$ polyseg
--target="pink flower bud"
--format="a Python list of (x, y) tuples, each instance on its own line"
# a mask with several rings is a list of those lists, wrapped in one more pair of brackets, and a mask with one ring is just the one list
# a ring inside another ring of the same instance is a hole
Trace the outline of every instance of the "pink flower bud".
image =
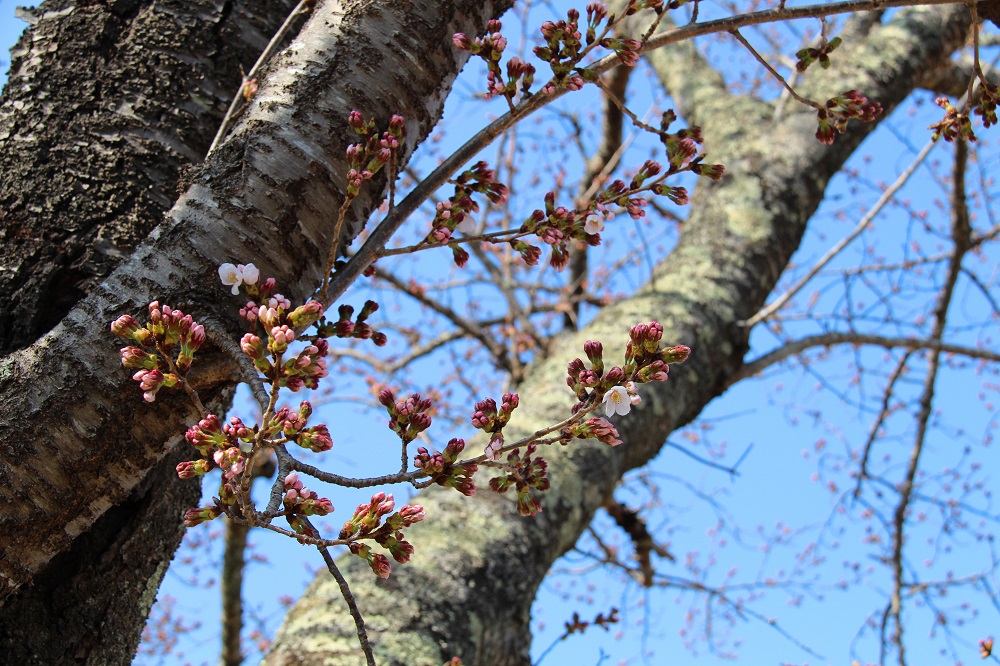
[(375, 554), (372, 558), (369, 563), (374, 573), (379, 577), (383, 579), (387, 579), (391, 572), (391, 565), (387, 557), (381, 554)]
[(123, 315), (111, 323), (111, 329), (112, 333), (118, 336), (133, 340), (136, 333), (140, 328), (138, 323), (131, 315)]

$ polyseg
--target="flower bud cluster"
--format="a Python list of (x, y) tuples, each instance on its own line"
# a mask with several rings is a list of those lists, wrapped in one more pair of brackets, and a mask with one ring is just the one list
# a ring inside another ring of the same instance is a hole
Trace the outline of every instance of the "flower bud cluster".
[(622, 444), (619, 433), (613, 424), (603, 417), (593, 417), (582, 423), (574, 424), (560, 431), (562, 438), (567, 442), (572, 438), (589, 439), (594, 439), (613, 447)]
[(614, 51), (622, 64), (629, 67), (633, 67), (637, 64), (642, 46), (642, 43), (634, 39), (610, 38), (606, 38), (600, 41), (601, 46)]
[(338, 322), (331, 322), (321, 321), (318, 326), (318, 335), (323, 338), (334, 336), (341, 338), (370, 339), (378, 346), (384, 346), (387, 342), (386, 334), (374, 330), (366, 321), (371, 314), (378, 310), (379, 306), (376, 302), (369, 300), (364, 305), (356, 318), (352, 321), (354, 307), (345, 304), (338, 307)]
[(140, 346), (127, 346), (121, 349), (122, 362), (125, 367), (135, 369), (133, 379), (139, 383), (145, 400), (152, 403), (160, 388), (177, 386), (181, 376), (188, 371), (197, 351), (206, 340), (204, 327), (196, 323), (190, 315), (154, 301), (148, 305), (149, 322), (143, 327), (130, 315), (123, 315), (111, 323), (111, 331), (116, 335), (135, 342)]
[[(254, 292), (259, 301), (249, 300), (240, 311), (240, 315), (253, 325), (260, 324), (266, 334), (266, 339), (252, 332), (244, 335), (240, 342), (241, 349), (252, 361), (255, 367), (268, 382), (297, 391), (304, 387), (314, 389), (318, 387), (319, 380), (328, 375), (325, 357), (329, 349), (328, 343), (322, 338), (334, 334), (334, 329), (329, 327), (325, 333), (321, 330), (318, 336), (310, 336), (300, 338), (307, 344), (292, 358), (283, 358), (292, 343), (301, 337), (298, 332), (314, 324), (322, 329), (324, 308), (320, 302), (313, 300), (293, 309), (290, 300), (278, 293), (273, 293), (275, 282), (272, 277), (262, 283), (260, 289)], [(381, 334), (373, 333), (367, 324), (357, 332), (356, 337), (374, 337)], [(378, 306), (365, 308), (368, 314)], [(246, 271), (244, 267), (244, 284)]]
[(415, 394), (404, 400), (395, 401), (394, 393), (389, 389), (383, 389), (378, 395), (378, 401), (387, 409), (390, 419), (388, 423), (389, 428), (399, 436), (405, 446), (431, 425), (432, 419), (430, 412), (434, 403), (428, 398), (422, 398), (419, 394)]
[(550, 488), (550, 482), (547, 476), (547, 463), (540, 457), (531, 457), (537, 449), (536, 444), (529, 444), (522, 455), (519, 449), (514, 449), (507, 457), (506, 463), (502, 468), (508, 473), (490, 479), (489, 486), (494, 492), (503, 493), (514, 487), (517, 497), (517, 508), (520, 515), (525, 516), (533, 516), (541, 509), (541, 505), (531, 491), (533, 489), (544, 492)]
[[(936, 104), (946, 110), (944, 118), (940, 121), (928, 127), (934, 130), (931, 138), (935, 141), (942, 137), (948, 142), (952, 142), (959, 138), (969, 141), (977, 141), (972, 127), (969, 115), (959, 110), (945, 97), (940, 97), (935, 100)], [(984, 125), (986, 125), (986, 116), (984, 116)], [(980, 110), (977, 106), (976, 113)]]
[(973, 113), (982, 117), (984, 128), (988, 128), (998, 123), (996, 110), (998, 102), (1000, 102), (1000, 86), (995, 85), (981, 78), (980, 85), (978, 90), (979, 96)]
[(506, 393), (502, 396), (500, 408), (491, 397), (476, 403), (471, 418), (472, 425), (476, 428), (488, 433), (498, 432), (508, 424), (513, 411), (519, 406), (519, 396), (515, 393)]
[(295, 516), (326, 515), (333, 512), (334, 508), (330, 500), (326, 498), (320, 498), (316, 492), (305, 487), (299, 478), (297, 472), (292, 471), (284, 479), (285, 492), (282, 500), (286, 516)]
[(365, 139), (362, 143), (349, 145), (345, 152), (349, 169), (347, 175), (347, 195), (349, 199), (357, 196), (364, 181), (370, 179), (389, 163), (395, 161), (399, 152), (401, 139), (405, 138), (405, 118), (395, 114), (390, 118), (388, 130), (379, 135), (376, 131), (376, 123), (374, 118), (365, 121), (359, 111), (352, 111), (349, 115), (348, 124), (357, 134)]
[(630, 341), (626, 346), (624, 370), (626, 374), (636, 382), (663, 381), (667, 379), (668, 364), (684, 362), (690, 354), (690, 348), (683, 345), (660, 348), (663, 331), (662, 325), (654, 320), (646, 324), (637, 324), (630, 329)]
[(178, 463), (176, 470), (178, 476), (183, 479), (203, 475), (218, 467), (222, 472), (218, 500), (222, 504), (217, 506), (190, 510), (185, 514), (185, 525), (193, 526), (220, 516), (224, 505), (232, 506), (236, 503), (241, 477), (246, 469), (256, 436), (256, 430), (246, 426), (239, 417), (232, 417), (227, 424), (222, 424), (218, 416), (210, 414), (186, 431), (185, 440), (199, 452), (203, 459)]
[[(250, 323), (253, 324), (258, 320), (261, 307), (268, 308), (276, 285), (275, 278), (268, 278), (262, 282), (253, 284), (247, 286), (247, 290), (254, 300), (248, 300), (244, 306), (239, 310), (239, 314)], [(287, 299), (279, 294), (275, 294), (274, 297), (284, 303)]]
[(464, 495), (470, 496), (475, 494), (476, 488), (472, 478), (478, 470), (478, 466), (472, 463), (462, 464), (455, 464), (465, 446), (464, 439), (456, 438), (450, 440), (444, 451), (431, 454), (425, 447), (419, 447), (414, 458), (414, 465), (425, 472), (432, 481), (441, 486), (454, 488)]
[[(548, 62), (553, 74), (553, 80), (542, 89), (543, 94), (550, 93), (557, 89), (580, 90), (586, 82), (577, 66), (582, 58), (584, 49), (583, 36), (579, 29), (579, 12), (575, 9), (570, 9), (567, 14), (567, 20), (547, 21), (540, 26), (545, 45), (535, 47), (533, 51), (538, 58)], [(591, 44), (596, 38), (596, 26), (603, 20), (606, 9), (601, 12), (588, 12), (587, 45)]]
[[(667, 380), (669, 364), (683, 362), (691, 352), (687, 346), (660, 347), (664, 327), (660, 323), (653, 321), (646, 324), (639, 324), (631, 328), (622, 367), (616, 366), (606, 369), (603, 357), (603, 345), (597, 341), (587, 341), (583, 347), (589, 362), (589, 367), (581, 358), (574, 359), (568, 364), (566, 383), (576, 395), (580, 402), (575, 409), (580, 409), (588, 401), (600, 399), (604, 402), (607, 415), (627, 414), (631, 406), (640, 403), (635, 384)], [(593, 435), (584, 434), (579, 425), (563, 430), (564, 437), (585, 437), (592, 436), (612, 445), (619, 443), (617, 432), (600, 430), (603, 424), (589, 421), (585, 425)]]
[[(287, 349), (287, 344), (296, 338), (294, 332), (286, 325), (272, 327), (269, 332), (267, 348), (259, 337), (251, 333), (245, 334), (241, 340), (241, 349), (250, 357), (258, 371), (268, 380), (280, 387), (286, 387), (294, 392), (302, 388), (317, 389), (320, 379), (328, 375), (325, 358), (330, 347), (326, 340), (318, 339), (302, 348), (297, 355), (276, 366), (271, 360), (281, 360), (281, 356)], [(274, 356), (269, 358), (268, 351)]]
[(798, 59), (796, 66), (796, 71), (803, 74), (813, 62), (818, 62), (823, 69), (829, 69), (831, 62), (828, 54), (835, 50), (839, 47), (842, 42), (841, 37), (836, 37), (828, 41), (824, 39), (822, 44), (817, 47), (807, 47), (800, 50), (795, 54)]
[(510, 59), (506, 67), (507, 76), (505, 81), (503, 69), (499, 66), (508, 40), (501, 34), (502, 24), (499, 20), (489, 20), (485, 36), (471, 39), (463, 33), (456, 33), (453, 37), (453, 43), (458, 48), (483, 59), (487, 66), (487, 90), (484, 96), (488, 99), (495, 96), (503, 96), (512, 104), (520, 89), (527, 94), (534, 80), (535, 67), (516, 57)]
[[(621, 180), (615, 180), (604, 189), (586, 209), (572, 210), (555, 204), (555, 193), (550, 191), (545, 196), (545, 210), (534, 210), (517, 232), (534, 234), (544, 243), (552, 247), (551, 265), (557, 270), (563, 269), (569, 262), (568, 241), (578, 240), (593, 246), (601, 245), (600, 233), (604, 228), (605, 221), (614, 218), (614, 213), (609, 210), (609, 206), (620, 206), (635, 220), (645, 216), (646, 199), (636, 195), (647, 190), (670, 195), (675, 190), (686, 199), (686, 191), (682, 188), (668, 188), (659, 184), (660, 178), (653, 184), (647, 185), (646, 181), (660, 173), (661, 167), (656, 161), (646, 161), (628, 186)], [(512, 248), (519, 253), (528, 265), (536, 265), (541, 253), (539, 248), (519, 239), (509, 241)]]
[(381, 492), (373, 496), (368, 504), (359, 505), (352, 516), (344, 525), (339, 534), (340, 540), (351, 540), (349, 547), (352, 553), (366, 560), (375, 574), (382, 578), (387, 578), (391, 571), (391, 566), (386, 555), (374, 554), (370, 546), (359, 542), (360, 539), (371, 539), (387, 550), (398, 563), (406, 563), (414, 551), (412, 545), (404, 540), (404, 535), (400, 530), (423, 520), (425, 516), (423, 507), (416, 505), (406, 505), (399, 512), (393, 513), (394, 499), (392, 495)]
[(287, 407), (283, 407), (276, 412), (269, 423), (269, 435), (282, 431), (286, 438), (301, 447), (319, 453), (329, 450), (334, 446), (328, 428), (325, 424), (306, 427), (308, 420), (312, 413), (312, 405), (307, 401), (302, 401), (297, 412)]
[(214, 505), (209, 507), (193, 508), (186, 511), (184, 515), (184, 525), (187, 527), (193, 527), (205, 522), (213, 520), (222, 514), (222, 508)]
[[(600, 235), (585, 232), (585, 223), (579, 219), (583, 216), (574, 211), (555, 204), (555, 193), (550, 191), (545, 196), (545, 211), (536, 210), (525, 220), (519, 231), (523, 233), (533, 233), (544, 243), (552, 247), (550, 263), (556, 270), (562, 270), (569, 262), (568, 241), (572, 239), (581, 240), (591, 245), (600, 245)], [(541, 251), (538, 247), (519, 241), (511, 241), (511, 246), (518, 252), (529, 266), (537, 264)]]
[(476, 403), (471, 418), (472, 425), (476, 428), (482, 430), (491, 436), (486, 449), (486, 455), (489, 460), (498, 460), (504, 443), (503, 429), (509, 421), (513, 410), (517, 408), (519, 401), (518, 393), (505, 393), (502, 398), (502, 403), (499, 410), (495, 401), (490, 397)]
[(509, 194), (509, 188), (497, 180), (495, 171), (489, 168), (485, 161), (479, 161), (470, 169), (464, 171), (451, 181), (455, 188), (454, 193), (449, 199), (436, 203), (436, 211), (431, 230), (422, 242), (431, 245), (450, 244), (457, 265), (463, 266), (468, 259), (468, 254), (454, 243), (450, 243), (454, 231), (458, 231), (467, 236), (475, 234), (476, 228), (472, 215), (480, 210), (479, 205), (473, 198), (474, 193), (484, 195), (494, 204), (500, 204), (506, 201)]
[(223, 425), (217, 415), (210, 414), (186, 431), (185, 440), (194, 447), (204, 459), (179, 463), (176, 470), (181, 479), (205, 474), (218, 466), (223, 470), (224, 482), (242, 473), (245, 468), (246, 460), (244, 454), (251, 452), (256, 432), (248, 427), (237, 417), (232, 417), (229, 423)]
[(514, 251), (519, 253), (526, 265), (531, 266), (536, 266), (541, 256), (541, 249), (522, 240), (518, 239), (508, 242)]
[[(698, 155), (699, 146), (705, 141), (700, 127), (696, 126), (681, 129), (674, 133), (668, 133), (669, 126), (678, 118), (673, 110), (668, 110), (661, 116), (660, 137), (665, 147), (669, 166), (668, 175), (684, 171), (691, 171), (697, 175), (707, 177), (717, 181), (721, 179), (726, 168), (720, 164), (703, 164), (704, 154)], [(686, 204), (688, 200), (687, 191), (683, 188), (669, 188), (663, 185), (657, 184), (652, 188), (654, 193), (667, 196), (680, 205)]]
[(817, 112), (819, 126), (816, 133), (816, 137), (821, 143), (832, 144), (835, 138), (835, 132), (844, 134), (849, 120), (854, 118), (862, 122), (872, 122), (882, 111), (881, 105), (877, 102), (870, 101), (856, 90), (849, 90), (827, 101), (825, 107)]

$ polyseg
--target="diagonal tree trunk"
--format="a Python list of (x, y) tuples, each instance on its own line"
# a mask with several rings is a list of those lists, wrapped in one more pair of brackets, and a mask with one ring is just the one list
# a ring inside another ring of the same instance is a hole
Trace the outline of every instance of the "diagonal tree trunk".
[[(720, 77), (683, 47), (651, 55), (651, 60), (685, 118), (703, 128), (710, 160), (726, 164), (726, 177), (719, 183), (701, 183), (692, 202), (692, 211), (676, 249), (656, 267), (652, 281), (629, 299), (604, 309), (590, 326), (561, 340), (561, 353), (531, 369), (521, 388), (521, 406), (505, 432), (508, 442), (564, 418), (574, 398), (554, 389), (564, 385), (567, 362), (581, 356), (585, 339), (603, 340), (606, 360), (620, 357), (630, 324), (656, 319), (664, 325), (664, 343), (691, 345), (692, 357), (673, 371), (671, 379), (644, 392), (641, 407), (617, 422), (625, 445), (613, 449), (589, 441), (546, 452), (553, 489), (542, 496), (544, 511), (532, 520), (518, 517), (511, 498), (482, 491), (471, 499), (437, 488), (419, 496), (429, 519), (406, 534), (416, 549), (412, 562), (395, 568), (389, 580), (376, 579), (361, 559), (348, 555), (341, 560), (382, 665), (437, 666), (456, 655), (468, 666), (522, 666), (530, 663), (529, 611), (540, 582), (554, 561), (573, 546), (597, 509), (608, 499), (624, 472), (649, 462), (673, 430), (693, 420), (742, 365), (750, 331), (740, 325), (761, 307), (800, 242), (809, 218), (822, 199), (826, 185), (875, 125), (854, 125), (829, 148), (815, 141), (816, 112), (796, 109), (775, 121), (771, 105), (726, 93)], [(865, 42), (844, 45), (833, 69), (808, 82), (809, 93), (826, 81), (838, 86), (820, 100), (854, 87), (882, 103), (889, 112), (913, 90), (918, 75), (943, 65), (950, 53), (961, 45), (972, 21), (964, 6), (902, 10), (889, 25), (873, 27)], [(335, 582), (322, 572), (289, 613), (265, 664), (362, 664), (354, 628)]]
[[(228, 140), (187, 179), (186, 192), (161, 225), (102, 283), (94, 284), (160, 220), (183, 164), (196, 162), (209, 142), (229, 89), (238, 87), (237, 64), (248, 66), (287, 12), (289, 3), (123, 1), (84, 7), (56, 1), (39, 7), (40, 21), (16, 49), (11, 78), (0, 107), (0, 158), (4, 161), (1, 291), (24, 307), (0, 322), (0, 347), (9, 352), (0, 363), (0, 551), (0, 654), (17, 663), (128, 663), (165, 566), (180, 538), (180, 514), (197, 501), (197, 485), (180, 483), (172, 472), (183, 430), (196, 414), (181, 396), (166, 396), (147, 407), (121, 369), (107, 323), (123, 312), (138, 313), (154, 297), (205, 319), (219, 331), (236, 323), (210, 319), (224, 295), (215, 270), (221, 261), (255, 261), (293, 299), (305, 298), (316, 285), (332, 243), (330, 227), (342, 197), (348, 113), (355, 108), (385, 124), (392, 113), (406, 113), (408, 135), (403, 161), (436, 123), (449, 87), (466, 58), (449, 41), (454, 32), (476, 33), (511, 2), (322, 2), (294, 44), (262, 78), (261, 89)], [(220, 353), (205, 350), (199, 389), (215, 408), (223, 410), (234, 382), (233, 370)], [(352, 240), (379, 200), (382, 183), (367, 189), (355, 202), (343, 239)]]

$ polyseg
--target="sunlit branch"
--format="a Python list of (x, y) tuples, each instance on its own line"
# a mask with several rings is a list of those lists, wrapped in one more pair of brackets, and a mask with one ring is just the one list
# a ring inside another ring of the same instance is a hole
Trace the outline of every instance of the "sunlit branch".
[[(381, 221), (358, 251), (334, 277), (330, 284), (324, 304), (328, 306), (342, 295), (345, 291), (379, 255), (393, 235), (429, 196), (443, 186), (457, 171), (515, 123), (569, 92), (564, 87), (545, 94), (534, 94), (523, 99), (513, 111), (508, 112), (481, 130), (441, 163), (437, 168), (420, 183)], [(918, 5), (957, 4), (956, 0), (851, 0), (844, 2), (789, 8), (782, 6), (771, 9), (673, 28), (651, 37), (643, 48), (643, 52), (677, 43), (694, 37), (730, 31), (746, 26), (864, 11)], [(587, 67), (590, 72), (599, 75), (618, 65), (621, 60), (613, 53)]]
[[(919, 410), (916, 416), (917, 429), (906, 472), (900, 486), (900, 496), (894, 512), (891, 564), (894, 584), (889, 606), (889, 614), (894, 621), (896, 630), (892, 637), (897, 649), (899, 665), (906, 666), (905, 650), (901, 617), (902, 606), (904, 527), (929, 423), (940, 359), (941, 350), (933, 349), (930, 354), (927, 371), (921, 395), (918, 402)], [(961, 268), (962, 262), (970, 244), (971, 229), (965, 189), (965, 174), (967, 163), (967, 145), (964, 139), (959, 139), (955, 144), (956, 152), (954, 160), (952, 204), (952, 238), (954, 246), (946, 278), (934, 310), (934, 323), (930, 340), (941, 341), (946, 324), (948, 311)]]
[(244, 96), (245, 89), (254, 79), (278, 48), (284, 41), (296, 19), (309, 13), (316, 0), (301, 0), (272, 37), (270, 41), (253, 66), (244, 76), (239, 93), (234, 96), (223, 120), (206, 154), (211, 154), (226, 136), (234, 118), (250, 101)]
[(775, 364), (815, 347), (826, 347), (843, 344), (878, 346), (887, 349), (930, 350), (936, 353), (948, 353), (1000, 363), (1000, 353), (996, 352), (940, 342), (933, 337), (927, 339), (883, 336), (850, 332), (832, 332), (809, 336), (789, 342), (779, 348), (745, 364), (729, 381), (727, 385), (731, 385), (741, 380), (755, 375)]
[(857, 477), (857, 481), (854, 493), (856, 499), (860, 496), (863, 482), (868, 476), (868, 463), (872, 448), (885, 421), (892, 412), (890, 404), (896, 383), (903, 375), (908, 361), (914, 350), (910, 349), (904, 354), (897, 364), (884, 389), (882, 405), (877, 418), (870, 428), (868, 437), (865, 443)]
[(755, 315), (745, 322), (745, 326), (749, 328), (766, 319), (782, 307), (846, 247), (861, 234), (881, 211), (884, 206), (890, 202), (895, 194), (910, 178), (934, 147), (935, 141), (929, 141), (913, 161), (891, 186), (886, 189), (874, 205), (862, 218), (851, 232), (826, 252), (822, 258), (799, 280), (791, 287)]

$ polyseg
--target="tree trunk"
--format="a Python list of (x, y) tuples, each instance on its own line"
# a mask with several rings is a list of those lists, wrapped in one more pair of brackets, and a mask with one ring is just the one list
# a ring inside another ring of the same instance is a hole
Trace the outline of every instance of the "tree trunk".
[[(505, 434), (508, 443), (564, 418), (575, 399), (565, 387), (566, 363), (582, 354), (585, 339), (604, 341), (606, 363), (621, 358), (629, 325), (654, 319), (664, 324), (664, 343), (691, 345), (693, 354), (664, 384), (647, 385), (641, 406), (616, 421), (624, 444), (616, 449), (588, 441), (545, 451), (553, 488), (540, 497), (545, 510), (534, 518), (520, 518), (509, 495), (498, 496), (485, 489), (470, 499), (438, 487), (419, 496), (429, 518), (406, 533), (416, 552), (409, 564), (397, 566), (388, 580), (375, 579), (365, 562), (349, 554), (340, 558), (382, 666), (437, 666), (458, 655), (466, 666), (522, 666), (530, 664), (529, 609), (544, 575), (555, 560), (572, 547), (626, 471), (645, 464), (657, 454), (670, 432), (694, 419), (711, 399), (721, 394), (742, 363), (750, 331), (740, 325), (762, 306), (801, 240), (810, 216), (822, 199), (826, 185), (874, 126), (854, 124), (829, 147), (816, 142), (816, 111), (796, 108), (777, 120), (771, 105), (726, 93), (720, 77), (684, 47), (655, 54), (650, 58), (685, 119), (703, 128), (711, 161), (727, 165), (723, 181), (700, 183), (682, 236), (673, 252), (655, 268), (653, 280), (630, 299), (605, 308), (589, 327), (565, 337), (556, 348), (564, 351), (533, 368), (521, 388), (522, 402)], [(844, 45), (831, 70), (814, 72), (805, 87), (821, 101), (852, 87), (881, 102), (889, 112), (912, 91), (917, 75), (941, 65), (963, 42), (971, 21), (964, 6), (902, 10), (889, 25), (873, 27), (865, 42)], [(289, 613), (265, 664), (363, 664), (352, 622), (334, 579), (322, 571)], [(838, 88), (817, 92), (828, 81)]]
[[(3, 219), (0, 293), (23, 304), (21, 311), (0, 313), (0, 347), (10, 352), (0, 362), (0, 563), (0, 654), (17, 663), (129, 663), (159, 580), (180, 537), (180, 514), (198, 501), (197, 485), (178, 481), (172, 467), (192, 454), (177, 444), (196, 413), (181, 395), (161, 395), (147, 406), (121, 366), (107, 324), (122, 313), (139, 314), (153, 298), (186, 310), (222, 336), (239, 330), (234, 318), (213, 313), (236, 311), (215, 272), (222, 261), (255, 261), (291, 299), (302, 300), (318, 284), (332, 241), (330, 230), (347, 170), (343, 152), (352, 138), (345, 119), (354, 108), (386, 125), (391, 113), (405, 113), (408, 133), (402, 163), (437, 121), (450, 85), (467, 56), (450, 44), (453, 32), (476, 33), (511, 2), (400, 2), (321, 2), (295, 42), (262, 77), (260, 90), (228, 139), (200, 168), (188, 175), (186, 192), (155, 231), (102, 283), (94, 284), (161, 219), (182, 166), (200, 159), (229, 93), (239, 87), (238, 65), (248, 66), (287, 12), (289, 3), (120, 2), (84, 7), (54, 1), (38, 9), (41, 20), (15, 50), (11, 78), (0, 106), (0, 156), (6, 177), (0, 191)], [(194, 380), (213, 409), (223, 410), (234, 383), (234, 369), (218, 350), (206, 349)], [(355, 202), (343, 240), (352, 240), (379, 201), (384, 182), (368, 187)]]

